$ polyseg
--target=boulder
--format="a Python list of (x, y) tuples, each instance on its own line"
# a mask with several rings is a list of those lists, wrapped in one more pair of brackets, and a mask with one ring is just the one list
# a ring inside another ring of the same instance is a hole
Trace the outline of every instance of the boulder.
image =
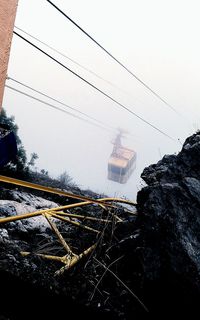
[(199, 310), (198, 301), (200, 297), (200, 191), (200, 133), (197, 133), (187, 139), (178, 155), (164, 156), (162, 160), (155, 164), (145, 168), (141, 176), (147, 184), (138, 194), (137, 198), (138, 222), (140, 227), (141, 249), (141, 254), (145, 280), (144, 285), (145, 294), (150, 298), (149, 302), (155, 310), (161, 305), (171, 311), (172, 309), (190, 311)]

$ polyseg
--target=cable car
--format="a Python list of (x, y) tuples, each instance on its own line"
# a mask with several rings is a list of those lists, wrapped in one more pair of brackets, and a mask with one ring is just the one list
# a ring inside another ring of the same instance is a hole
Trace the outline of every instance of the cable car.
[(17, 154), (17, 145), (15, 136), (11, 129), (10, 129), (8, 125), (2, 124), (0, 124), (0, 168), (2, 167), (15, 158)]
[(119, 183), (124, 184), (126, 183), (136, 167), (136, 152), (133, 150), (122, 146), (121, 142), (122, 132), (120, 132), (116, 137), (114, 142), (113, 143), (114, 145), (113, 150), (108, 162), (108, 179)]

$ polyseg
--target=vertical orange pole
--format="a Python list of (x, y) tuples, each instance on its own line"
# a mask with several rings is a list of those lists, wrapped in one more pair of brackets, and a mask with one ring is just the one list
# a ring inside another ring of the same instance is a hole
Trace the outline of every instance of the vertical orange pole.
[(6, 79), (10, 50), (15, 19), (18, 1), (19, 0), (0, 0), (0, 110), (1, 112), (4, 89)]

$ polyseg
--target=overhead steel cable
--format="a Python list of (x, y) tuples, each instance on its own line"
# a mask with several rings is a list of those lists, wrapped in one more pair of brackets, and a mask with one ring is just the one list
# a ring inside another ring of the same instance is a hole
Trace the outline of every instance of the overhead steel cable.
[(115, 129), (101, 121), (95, 118), (90, 116), (86, 113), (82, 112), (76, 108), (70, 106), (48, 95), (38, 90), (37, 90), (30, 86), (15, 79), (11, 77), (7, 76), (7, 80), (10, 80), (18, 84), (19, 84), (24, 87), (33, 91), (34, 92), (39, 94), (47, 98), (64, 106), (65, 107), (70, 109), (83, 115), (89, 119), (98, 123), (101, 125), (105, 126), (105, 130), (115, 130)]
[[(100, 124), (102, 125), (102, 126), (99, 127), (102, 129), (111, 132), (117, 131), (118, 129), (119, 128), (115, 128), (97, 119), (92, 117), (87, 114), (82, 112), (75, 108), (71, 107), (64, 103), (38, 90), (34, 89), (34, 88), (23, 83), (9, 76), (7, 76), (6, 80), (10, 80), (16, 83), (21, 85), (26, 88), (32, 90), (32, 91), (37, 93), (49, 99), (75, 111), (76, 111), (81, 114), (87, 117), (93, 121), (95, 121)], [(135, 138), (135, 134), (131, 134), (130, 132), (127, 132), (125, 133)], [(84, 118), (83, 120), (85, 120)], [(92, 122), (91, 124), (93, 124)]]
[(63, 57), (69, 60), (84, 70), (88, 72), (99, 79), (105, 82), (116, 89), (121, 91), (127, 94), (127, 93), (116, 85), (111, 82), (110, 81), (105, 79), (93, 71), (86, 67), (82, 65), (76, 61), (58, 50), (42, 41), (36, 37), (27, 32), (20, 28), (16, 26), (15, 25), (15, 29), (16, 29), (22, 32), (40, 43), (58, 54)]
[[(100, 124), (101, 124), (100, 128), (110, 132), (113, 132), (119, 130), (97, 119), (90, 116), (86, 113), (84, 113), (75, 108), (68, 105), (46, 94), (30, 86), (9, 76), (7, 76), (6, 80), (10, 80), (16, 83), (21, 85), (26, 88), (32, 90), (32, 91), (41, 95), (49, 99), (75, 111), (89, 118), (90, 120), (95, 121)], [(130, 132), (127, 132), (125, 133), (135, 138), (135, 134), (131, 134)], [(85, 120), (84, 118), (83, 120)], [(105, 127), (102, 127), (103, 126)]]
[(104, 130), (108, 130), (108, 129), (104, 127), (99, 124), (93, 122), (71, 113), (56, 106), (38, 98), (31, 95), (13, 87), (8, 85), (5, 85), (6, 88), (11, 89), (11, 90), (21, 94), (39, 102), (46, 105), (50, 107), (66, 114), (80, 120), (90, 124), (94, 126), (98, 127)]
[(65, 13), (51, 1), (49, 0), (45, 0), (50, 4), (66, 18), (73, 24), (82, 32), (89, 38), (99, 47), (105, 52), (116, 62), (122, 67), (138, 81), (155, 96), (176, 113), (178, 114), (178, 113), (174, 107), (172, 106), (157, 93), (152, 89), (142, 80), (134, 73), (121, 62), (115, 57), (98, 42), (87, 32), (81, 27)]
[(128, 95), (130, 98), (130, 93), (123, 89), (119, 87), (115, 84), (108, 80), (107, 80), (93, 71), (86, 67), (82, 65), (78, 62), (68, 56), (62, 52), (51, 46), (38, 38), (34, 36), (22, 29), (16, 26), (15, 25), (15, 29), (16, 29), (27, 35), (31, 38), (35, 40), (45, 46), (49, 49), (55, 52), (64, 58), (67, 59), (81, 68), (87, 72), (91, 74), (102, 81), (103, 81), (111, 86), (116, 89), (120, 91), (124, 94)]
[(137, 114), (121, 103), (116, 100), (106, 93), (94, 85), (90, 82), (85, 79), (74, 71), (69, 68), (65, 65), (43, 50), (19, 34), (15, 31), (13, 31), (13, 33), (29, 44), (36, 49), (42, 53), (47, 56), (52, 60), (70, 72), (81, 80), (86, 83), (94, 89), (99, 92), (112, 101), (122, 108), (130, 113), (148, 125), (153, 128), (160, 133), (171, 140), (176, 141), (176, 140), (163, 131), (158, 128)]

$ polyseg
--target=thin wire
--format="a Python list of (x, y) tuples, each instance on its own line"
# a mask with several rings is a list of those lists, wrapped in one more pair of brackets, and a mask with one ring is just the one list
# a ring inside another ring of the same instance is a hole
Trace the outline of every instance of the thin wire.
[(11, 77), (7, 76), (7, 80), (10, 80), (23, 86), (47, 98), (51, 99), (51, 100), (60, 104), (66, 107), (83, 115), (93, 121), (95, 121), (100, 124), (106, 127), (105, 129), (109, 128), (111, 130), (116, 130), (112, 127), (110, 127), (110, 126), (95, 118), (94, 118), (83, 112), (60, 101), (38, 90), (34, 89), (34, 88), (23, 83)]
[[(92, 117), (85, 113), (84, 113), (73, 107), (71, 107), (64, 103), (38, 90), (34, 89), (34, 88), (23, 83), (9, 76), (7, 76), (6, 79), (9, 80), (10, 80), (18, 84), (22, 85), (22, 86), (31, 90), (34, 92), (35, 92), (60, 104), (77, 112), (87, 117), (92, 120), (97, 122), (105, 127), (106, 128), (101, 127), (101, 128), (111, 132), (117, 131), (120, 129), (116, 128), (115, 128), (97, 119)], [(136, 138), (135, 134), (129, 133), (131, 132), (126, 132), (126, 133), (135, 139)]]
[(73, 20), (59, 8), (51, 1), (49, 0), (46, 1), (50, 4), (66, 18), (80, 30), (88, 37), (98, 46), (105, 52), (115, 61), (122, 67), (138, 81), (147, 89), (160, 100), (171, 109), (176, 113), (178, 114), (178, 113), (175, 108), (174, 108), (167, 102), (158, 94), (152, 89), (143, 81), (135, 74), (129, 69), (121, 62), (116, 58), (108, 51), (98, 42), (89, 34), (82, 28)]
[[(67, 59), (75, 64), (84, 70), (90, 73), (97, 78), (103, 81), (119, 91), (120, 91), (124, 94), (125, 94), (130, 97), (131, 97), (130, 93), (127, 91), (119, 87), (115, 84), (107, 80), (91, 70), (86, 67), (85, 67), (63, 53), (59, 51), (53, 47), (42, 41), (36, 37), (32, 35), (24, 30), (16, 26), (15, 25), (15, 29), (19, 30), (33, 39), (37, 41), (51, 50), (55, 52), (66, 59)], [(138, 98), (137, 99), (139, 102), (142, 103)]]
[(5, 85), (5, 87), (14, 91), (30, 98), (37, 101), (50, 107), (57, 110), (69, 115), (75, 118), (90, 124), (100, 128), (104, 130), (108, 130), (107, 129), (99, 125), (88, 120), (73, 114), (56, 106), (49, 103), (45, 101), (35, 97), (22, 91), (8, 85)]
[(21, 35), (14, 31), (12, 32), (23, 40), (28, 43), (33, 47), (47, 56), (54, 61), (77, 77), (102, 94), (109, 99), (114, 102), (119, 106), (133, 115), (156, 130), (157, 131), (167, 137), (171, 140), (176, 141), (176, 140), (158, 128), (131, 110), (127, 107), (119, 102), (91, 83), (72, 70), (56, 59), (34, 44), (30, 41), (25, 38)]
[(36, 37), (27, 32), (20, 28), (16, 26), (15, 25), (15, 29), (19, 30), (27, 35), (33, 39), (37, 41), (53, 51), (57, 53), (63, 57), (69, 60), (86, 71), (90, 73), (99, 79), (107, 83), (116, 89), (126, 93), (127, 95), (127, 93), (116, 85), (109, 81), (105, 79), (99, 75), (88, 68), (82, 65), (73, 59), (69, 57), (63, 53), (51, 46), (42, 41)]

